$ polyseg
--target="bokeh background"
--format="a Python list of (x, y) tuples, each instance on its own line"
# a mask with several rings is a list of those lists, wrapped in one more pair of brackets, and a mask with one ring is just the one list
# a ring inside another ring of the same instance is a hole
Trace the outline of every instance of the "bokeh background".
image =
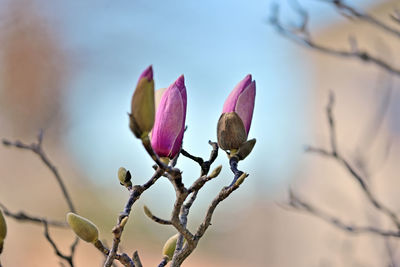
[[(96, 222), (101, 232), (101, 238), (111, 243), (111, 230), (128, 196), (126, 191), (117, 183), (116, 172), (121, 165), (132, 171), (134, 182), (143, 183), (152, 175), (152, 161), (128, 129), (128, 115), (131, 97), (139, 75), (149, 64), (153, 65), (156, 88), (168, 87), (179, 75), (184, 74), (188, 94), (187, 129), (183, 147), (193, 154), (207, 158), (210, 150), (208, 140), (216, 140), (216, 125), (226, 97), (234, 86), (249, 72), (257, 82), (257, 97), (250, 137), (258, 138), (255, 150), (239, 167), (250, 174), (243, 186), (217, 208), (212, 226), (184, 266), (387, 266), (387, 256), (382, 239), (369, 236), (352, 236), (338, 230), (316, 218), (284, 209), (288, 187), (294, 188), (304, 197), (350, 222), (369, 223), (371, 218), (385, 226), (389, 224), (374, 213), (348, 174), (331, 160), (304, 153), (304, 145), (311, 144), (325, 147), (329, 145), (325, 108), (330, 90), (335, 92), (339, 148), (351, 159), (362, 159), (367, 165), (371, 184), (379, 197), (396, 211), (400, 209), (398, 200), (399, 110), (398, 80), (373, 66), (320, 54), (297, 45), (279, 35), (268, 23), (272, 1), (198, 1), (90, 0), (84, 1), (0, 0), (0, 137), (34, 142), (39, 129), (45, 129), (44, 147), (64, 178), (80, 214)], [(24, 210), (30, 213), (63, 220), (68, 209), (51, 174), (32, 153), (0, 147), (0, 201), (13, 211)], [(161, 260), (161, 249), (166, 239), (175, 232), (171, 227), (155, 224), (143, 215), (142, 208), (146, 203), (157, 216), (168, 218), (174, 201), (174, 192), (167, 179), (162, 179), (144, 195), (136, 205), (123, 238), (122, 248), (129, 253), (138, 249), (145, 266), (153, 266)], [(360, 47), (368, 49), (395, 64), (399, 42), (369, 25), (340, 16), (332, 6), (318, 1), (300, 1), (311, 14), (310, 24), (315, 38), (335, 47), (348, 47), (348, 35), (357, 35)], [(56, 266), (59, 261), (43, 236), (42, 227), (8, 220), (9, 232), (5, 249), (1, 257), (4, 266)], [(204, 188), (192, 210), (189, 227), (194, 230), (202, 219), (209, 202), (232, 178), (226, 156), (221, 152), (216, 164), (224, 165), (222, 175)], [(398, 5), (397, 1), (358, 0), (351, 3), (388, 21), (388, 13)], [(100, 266), (103, 256), (83, 241), (78, 248), (76, 266)], [(178, 165), (184, 172), (184, 184), (191, 184), (199, 175), (199, 166), (181, 156)], [(370, 128), (373, 119), (389, 92), (390, 100), (379, 130)], [(51, 230), (61, 247), (66, 250), (74, 235), (68, 230)], [(300, 19), (287, 2), (281, 0), (283, 21), (297, 24)]]

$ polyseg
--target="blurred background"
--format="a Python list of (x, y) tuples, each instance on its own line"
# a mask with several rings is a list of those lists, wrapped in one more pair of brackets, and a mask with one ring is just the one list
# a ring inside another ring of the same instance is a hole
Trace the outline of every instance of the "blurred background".
[[(398, 166), (400, 129), (398, 80), (372, 65), (326, 55), (301, 47), (279, 35), (268, 23), (272, 1), (198, 1), (90, 0), (84, 1), (0, 0), (0, 137), (34, 143), (39, 129), (45, 129), (44, 148), (64, 178), (79, 213), (97, 224), (101, 232), (101, 238), (111, 244), (111, 230), (128, 197), (126, 190), (118, 184), (116, 174), (119, 167), (123, 166), (131, 171), (134, 183), (144, 183), (152, 174), (152, 162), (128, 128), (128, 115), (132, 94), (139, 76), (148, 65), (153, 65), (156, 88), (165, 88), (184, 73), (188, 96), (187, 126), (183, 147), (191, 153), (206, 158), (211, 150), (207, 140), (216, 140), (216, 125), (225, 99), (235, 85), (250, 72), (257, 83), (257, 96), (250, 138), (257, 138), (257, 144), (252, 154), (238, 166), (250, 175), (245, 183), (217, 208), (210, 228), (184, 266), (389, 266), (384, 240), (373, 236), (349, 235), (314, 217), (281, 208), (287, 199), (289, 186), (310, 201), (350, 222), (367, 224), (371, 221), (390, 227), (369, 205), (348, 173), (333, 161), (323, 157), (304, 153), (304, 145), (330, 146), (325, 111), (330, 89), (336, 94), (335, 112), (339, 150), (358, 166), (363, 165), (374, 191), (383, 202), (400, 212)], [(13, 211), (23, 210), (33, 214), (63, 220), (68, 209), (53, 176), (33, 153), (0, 146), (0, 201)], [(370, 25), (342, 17), (331, 5), (318, 1), (300, 1), (310, 13), (310, 25), (316, 39), (333, 47), (348, 47), (348, 35), (356, 35), (359, 46), (395, 64), (400, 42)], [(143, 215), (142, 208), (145, 203), (158, 217), (169, 218), (175, 196), (173, 189), (166, 179), (160, 179), (137, 203), (123, 237), (122, 249), (130, 254), (137, 249), (145, 266), (153, 266), (160, 262), (162, 245), (174, 232), (172, 227), (158, 225)], [(43, 236), (41, 226), (17, 222), (8, 218), (9, 232), (1, 259), (4, 266), (57, 266), (59, 261)], [(221, 150), (215, 166), (223, 164), (222, 174), (204, 187), (191, 211), (188, 228), (195, 229), (204, 216), (207, 206), (222, 187), (230, 183), (232, 177), (226, 156)], [(388, 22), (390, 11), (399, 6), (397, 1), (357, 0), (351, 4)], [(76, 266), (100, 266), (104, 258), (91, 245), (81, 242), (76, 255)], [(197, 178), (200, 171), (196, 163), (181, 157), (177, 166), (183, 170), (184, 184), (189, 185)], [(68, 230), (50, 230), (61, 248), (67, 250), (74, 234)], [(300, 19), (288, 2), (281, 1), (283, 21), (295, 24)], [(378, 125), (374, 120), (383, 108), (385, 114)], [(391, 240), (395, 259), (400, 259), (395, 242)]]

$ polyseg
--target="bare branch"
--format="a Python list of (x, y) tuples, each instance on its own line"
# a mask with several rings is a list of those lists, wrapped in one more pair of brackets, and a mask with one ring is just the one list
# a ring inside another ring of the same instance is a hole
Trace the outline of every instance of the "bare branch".
[[(127, 267), (137, 267), (132, 260), (127, 254), (123, 253), (121, 254), (117, 254), (113, 257), (117, 260), (123, 265)], [(97, 240), (94, 244), (94, 245), (103, 255), (108, 256), (110, 252), (110, 250), (99, 240)]]
[[(232, 192), (239, 188), (240, 184), (242, 183), (244, 179), (238, 181), (232, 185), (222, 188), (218, 195), (214, 199), (211, 203), (207, 210), (206, 215), (202, 224), (198, 228), (192, 240), (195, 241), (191, 245), (189, 241), (188, 241), (181, 251), (180, 253), (175, 254), (172, 260), (171, 267), (176, 267), (180, 266), (185, 259), (191, 254), (196, 247), (199, 241), (206, 231), (211, 224), (212, 216), (215, 210), (219, 203), (226, 199)], [(190, 199), (188, 203), (192, 202)], [(244, 178), (248, 177), (246, 175)], [(185, 239), (187, 239), (186, 237), (185, 235)]]
[(393, 35), (396, 37), (400, 37), (400, 31), (390, 26), (372, 15), (361, 11), (354, 7), (341, 0), (319, 0), (321, 1), (330, 3), (336, 7), (339, 11), (339, 13), (347, 17), (360, 19), (361, 20), (370, 24), (378, 28), (383, 30), (388, 33)]
[(51, 237), (49, 233), (48, 226), (46, 221), (42, 221), (42, 222), (44, 226), (44, 234), (46, 238), (53, 248), (57, 256), (63, 259), (68, 262), (71, 267), (73, 267), (74, 266), (73, 261), (73, 253), (72, 253), (68, 256), (62, 253), (58, 248), (54, 241)]
[(34, 223), (43, 224), (43, 221), (45, 221), (47, 225), (53, 226), (56, 227), (66, 228), (68, 223), (60, 221), (52, 220), (36, 216), (29, 215), (25, 212), (21, 211), (14, 213), (9, 210), (6, 206), (1, 203), (0, 202), (0, 206), (3, 211), (3, 213), (7, 216), (19, 221), (25, 221)]
[(4, 146), (11, 146), (22, 149), (29, 150), (39, 156), (42, 161), (50, 170), (53, 174), (59, 185), (66, 201), (71, 212), (77, 213), (70, 196), (67, 190), (63, 180), (60, 175), (57, 168), (50, 161), (42, 147), (43, 133), (42, 129), (38, 135), (37, 143), (33, 143), (28, 145), (18, 140), (14, 142), (4, 139), (2, 141)]
[(159, 168), (154, 174), (149, 180), (149, 181), (142, 185), (137, 185), (131, 188), (129, 198), (126, 204), (124, 209), (121, 213), (119, 217), (116, 225), (113, 229), (112, 232), (114, 236), (113, 239), (111, 250), (104, 264), (104, 267), (110, 267), (117, 254), (118, 248), (120, 241), (121, 236), (131, 211), (133, 205), (140, 197), (142, 193), (153, 185), (164, 172), (164, 169)]
[(133, 254), (133, 257), (134, 267), (142, 267), (142, 265), (141, 261), (139, 257), (139, 255), (137, 251), (136, 250)]
[(368, 233), (385, 237), (400, 237), (400, 232), (396, 231), (384, 230), (370, 226), (360, 226), (349, 224), (344, 223), (342, 220), (327, 213), (307, 202), (303, 200), (297, 195), (292, 191), (290, 191), (290, 200), (289, 205), (296, 210), (305, 212), (321, 219), (338, 228), (342, 230), (353, 234), (357, 234)]
[[(70, 196), (62, 178), (58, 171), (59, 170), (55, 167), (47, 156), (42, 146), (44, 134), (43, 130), (40, 130), (37, 138), (37, 142), (29, 145), (22, 142), (18, 140), (14, 142), (4, 139), (2, 141), (4, 146), (12, 146), (20, 149), (27, 150), (31, 151), (37, 155), (53, 174), (63, 194), (65, 201), (66, 201), (70, 211), (76, 212), (75, 208), (73, 204)], [(48, 225), (60, 227), (64, 227), (66, 223), (62, 223), (54, 221), (50, 221), (46, 219), (30, 216), (23, 212), (16, 214), (9, 212), (3, 204), (2, 206), (5, 210), (5, 214), (21, 221), (39, 222), (39, 219), (44, 224), (45, 230), (45, 237), (53, 247), (56, 253), (56, 255), (65, 260), (69, 263), (71, 267), (73, 266), (73, 259), (75, 252), (76, 247), (79, 241), (77, 236), (74, 241), (70, 247), (70, 254), (71, 255), (67, 256), (61, 253), (57, 248), (54, 242), (51, 238), (48, 231)]]
[(272, 9), (272, 14), (269, 20), (270, 24), (283, 36), (299, 44), (330, 55), (346, 58), (355, 58), (367, 63), (371, 63), (381, 68), (390, 73), (395, 75), (400, 76), (400, 69), (393, 66), (389, 63), (384, 60), (372, 55), (368, 51), (357, 50), (349, 49), (351, 50), (342, 49), (338, 49), (326, 46), (314, 41), (311, 36), (309, 32), (304, 31), (308, 26), (302, 26), (308, 22), (304, 20), (301, 27), (291, 28), (283, 25), (279, 18), (279, 6), (275, 5)]
[(217, 143), (211, 141), (207, 142), (212, 146), (212, 150), (210, 154), (209, 160), (205, 161), (204, 160), (203, 158), (194, 156), (190, 154), (190, 153), (183, 149), (181, 149), (181, 154), (186, 157), (191, 159), (199, 164), (201, 168), (201, 176), (207, 175), (213, 162), (214, 162), (218, 155), (218, 150), (219, 148)]
[(400, 221), (396, 213), (379, 201), (378, 201), (376, 197), (372, 192), (362, 176), (362, 174), (352, 167), (350, 163), (336, 150), (336, 143), (335, 122), (332, 109), (333, 109), (333, 97), (331, 92), (331, 95), (328, 106), (327, 110), (327, 114), (329, 129), (331, 144), (331, 151), (328, 151), (322, 148), (307, 147), (305, 152), (311, 152), (319, 154), (333, 159), (343, 166), (355, 180), (359, 185), (362, 191), (372, 205), (379, 211), (389, 217), (396, 227), (400, 230)]
[(164, 256), (162, 260), (158, 266), (159, 267), (163, 267), (167, 265), (168, 261), (168, 256)]
[(144, 208), (144, 212), (146, 215), (148, 217), (155, 222), (161, 224), (166, 225), (170, 225), (172, 224), (171, 221), (165, 220), (158, 217), (154, 215), (153, 214), (147, 206), (142, 207)]

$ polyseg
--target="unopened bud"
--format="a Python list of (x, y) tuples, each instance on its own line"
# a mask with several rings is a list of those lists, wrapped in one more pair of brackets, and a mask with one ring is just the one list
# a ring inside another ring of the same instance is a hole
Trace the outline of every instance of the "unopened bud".
[(236, 154), (240, 160), (242, 160), (246, 158), (251, 152), (255, 145), (256, 141), (256, 139), (251, 139), (242, 144)]
[(127, 222), (129, 217), (127, 216), (125, 217), (121, 220), (120, 225), (121, 227), (125, 227), (125, 226)]
[(217, 128), (217, 133), (218, 143), (221, 149), (226, 150), (238, 149), (247, 139), (247, 134), (244, 125), (242, 121), (236, 112), (231, 112), (227, 113), (223, 113), (220, 117)]
[(246, 177), (247, 179), (248, 175), (247, 173), (243, 173), (237, 180), (235, 183), (236, 186), (240, 186), (243, 182), (245, 179)]
[(92, 243), (96, 242), (98, 239), (98, 230), (97, 226), (87, 219), (71, 212), (67, 214), (67, 221), (72, 230), (73, 230), (78, 237), (87, 242)]
[(6, 236), (7, 232), (7, 227), (5, 219), (2, 211), (0, 209), (0, 243), (2, 243)]
[(220, 165), (216, 167), (211, 173), (208, 177), (210, 178), (214, 178), (218, 176), (220, 173), (222, 169), (222, 165)]
[(147, 216), (150, 218), (154, 217), (153, 216), (153, 215), (149, 208), (145, 205), (143, 208), (144, 210), (144, 212), (146, 215)]
[(7, 227), (4, 216), (2, 212), (2, 210), (0, 210), (0, 254), (2, 253), (4, 241), (5, 238), (7, 233)]
[(150, 65), (142, 74), (139, 79), (138, 83), (133, 95), (131, 105), (131, 114), (129, 114), (130, 120), (130, 127), (132, 131), (137, 138), (141, 138), (147, 135), (152, 129), (154, 124), (155, 110), (154, 85), (152, 68)]
[(174, 235), (168, 239), (164, 245), (163, 250), (162, 249), (163, 256), (167, 256), (168, 257), (168, 261), (172, 260), (176, 247), (177, 239), (178, 241), (179, 234), (176, 234)]
[(120, 182), (121, 185), (128, 186), (132, 186), (131, 177), (131, 176), (130, 172), (125, 169), (126, 168), (120, 167), (118, 170), (118, 178)]

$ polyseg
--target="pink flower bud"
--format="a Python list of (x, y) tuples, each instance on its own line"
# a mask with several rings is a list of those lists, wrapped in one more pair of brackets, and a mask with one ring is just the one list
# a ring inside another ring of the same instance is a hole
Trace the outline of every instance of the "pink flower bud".
[(239, 82), (230, 94), (226, 100), (223, 107), (223, 113), (236, 112), (239, 116), (244, 124), (247, 135), (248, 135), (250, 129), (253, 113), (255, 102), (256, 86), (255, 81), (252, 81), (252, 77), (249, 73), (243, 80)]
[(186, 88), (184, 82), (184, 76), (182, 75), (172, 84), (166, 89), (162, 95), (161, 99), (156, 111), (156, 115), (154, 125), (151, 136), (151, 144), (154, 151), (161, 157), (165, 157), (174, 158), (180, 150), (182, 143), (185, 125), (187, 100)]

